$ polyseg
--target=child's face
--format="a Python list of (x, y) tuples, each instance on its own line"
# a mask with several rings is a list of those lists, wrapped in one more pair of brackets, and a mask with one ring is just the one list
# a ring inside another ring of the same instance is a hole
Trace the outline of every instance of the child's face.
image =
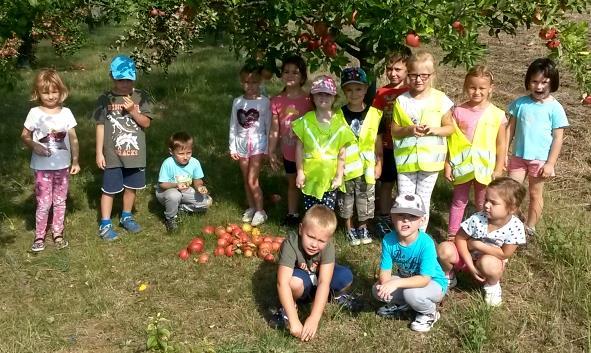
[(127, 79), (117, 80), (113, 79), (114, 89), (113, 88), (114, 93), (121, 95), (130, 95), (133, 91), (134, 85), (134, 81), (132, 80)]
[(284, 84), (288, 87), (300, 87), (302, 82), (302, 76), (299, 69), (296, 65), (288, 63), (289, 64), (284, 65), (281, 78)]
[(245, 74), (241, 76), (241, 82), (244, 93), (245, 96), (251, 98), (260, 96), (260, 91), (261, 77), (255, 74)]
[(431, 83), (434, 75), (434, 70), (432, 65), (428, 62), (424, 62), (422, 63), (415, 63), (411, 64), (408, 70), (408, 79), (410, 90), (416, 93), (420, 93), (425, 91), (431, 87)]
[(418, 234), (418, 230), (424, 221), (424, 217), (421, 217), (409, 214), (403, 213), (392, 213), (391, 217), (399, 240), (406, 240)]
[(502, 220), (509, 217), (513, 212), (512, 208), (509, 207), (498, 191), (494, 188), (486, 188), (485, 196), (484, 211), (488, 220), (493, 221)]
[(538, 101), (542, 101), (550, 96), (551, 86), (551, 82), (550, 78), (543, 76), (545, 75), (541, 72), (532, 75), (529, 82), (529, 90), (533, 99)]
[(470, 76), (466, 81), (464, 88), (469, 97), (470, 101), (475, 104), (479, 104), (488, 100), (493, 90), (493, 86), (490, 81), (489, 77), (478, 77)]
[(343, 91), (349, 105), (357, 106), (362, 105), (364, 99), (367, 92), (368, 86), (364, 84), (354, 83), (349, 83), (343, 87)]
[(57, 87), (53, 86), (49, 86), (47, 90), (41, 91), (39, 93), (39, 98), (43, 107), (49, 108), (53, 108), (57, 107), (60, 103), (61, 94), (57, 88)]
[(192, 141), (185, 146), (180, 146), (175, 149), (176, 150), (170, 151), (176, 163), (180, 165), (187, 165), (190, 160), (192, 156)]
[(302, 222), (299, 227), (299, 232), (301, 244), (304, 251), (307, 255), (311, 256), (315, 255), (319, 253), (325, 248), (332, 236), (330, 229), (326, 229), (317, 225), (312, 222)]
[(390, 84), (396, 87), (399, 87), (404, 85), (407, 78), (407, 69), (406, 64), (402, 61), (398, 61), (394, 63), (389, 63), (386, 67), (385, 73), (388, 80)]
[(325, 93), (317, 93), (313, 95), (313, 100), (315, 105), (317, 109), (324, 110), (330, 110), (335, 100), (335, 96)]

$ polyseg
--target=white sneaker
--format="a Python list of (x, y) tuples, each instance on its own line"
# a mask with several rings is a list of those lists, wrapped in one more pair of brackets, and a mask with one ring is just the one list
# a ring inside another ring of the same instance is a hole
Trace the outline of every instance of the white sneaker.
[(452, 289), (452, 288), (456, 287), (457, 283), (457, 278), (455, 273), (452, 269), (450, 272), (446, 274), (446, 277), (448, 281), (448, 290)]
[(496, 307), (502, 305), (502, 290), (499, 282), (495, 283), (497, 284), (491, 285), (486, 284), (483, 286), (484, 294), (484, 299), (486, 303), (490, 306)]
[(263, 209), (263, 211), (259, 211), (255, 212), (253, 217), (252, 218), (251, 225), (253, 226), (257, 226), (264, 223), (267, 219), (268, 218), (266, 213)]
[(242, 217), (242, 221), (247, 223), (251, 222), (255, 214), (256, 210), (253, 208), (249, 208), (245, 210)]
[(417, 313), (415, 320), (411, 323), (410, 327), (413, 331), (420, 332), (428, 332), (438, 320), (440, 318), (440, 314), (437, 310), (433, 313), (429, 314), (425, 314)]

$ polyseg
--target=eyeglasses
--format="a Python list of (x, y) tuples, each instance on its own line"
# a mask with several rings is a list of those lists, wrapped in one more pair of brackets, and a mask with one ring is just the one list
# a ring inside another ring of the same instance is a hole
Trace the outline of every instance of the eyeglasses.
[(407, 74), (407, 76), (410, 80), (415, 81), (420, 77), (422, 81), (427, 81), (425, 80), (429, 79), (432, 74), (433, 73), (423, 74), (410, 74), (411, 73)]

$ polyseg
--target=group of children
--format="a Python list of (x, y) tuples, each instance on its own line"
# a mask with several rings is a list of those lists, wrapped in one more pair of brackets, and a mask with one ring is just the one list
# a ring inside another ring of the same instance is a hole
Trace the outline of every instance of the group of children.
[[(431, 53), (396, 54), (386, 59), (386, 75), (391, 83), (379, 89), (372, 105), (365, 103), (370, 81), (362, 68), (344, 68), (340, 82), (347, 104), (336, 109), (337, 86), (333, 78), (324, 74), (313, 79), (309, 94), (303, 88), (307, 80), (306, 64), (299, 56), (286, 57), (281, 68), (283, 91), (270, 99), (261, 93), (261, 74), (257, 68), (244, 67), (239, 74), (244, 94), (233, 101), (230, 123), (229, 148), (231, 158), (239, 163), (248, 206), (241, 219), (256, 226), (267, 220), (258, 176), (267, 154), (274, 170), (281, 166), (280, 153), (287, 180), (287, 213), (283, 224), (300, 227), (283, 244), (279, 261), (278, 290), (282, 308), (277, 315), (293, 334), (305, 341), (313, 338), (330, 293), (338, 303), (351, 306), (352, 298), (346, 291), (354, 279), (350, 269), (335, 264), (335, 251), (332, 237), (337, 225), (334, 209), (344, 221), (347, 239), (351, 245), (372, 243), (367, 222), (377, 217), (384, 232), (379, 280), (373, 287), (374, 298), (387, 304), (376, 311), (380, 316), (392, 317), (411, 310), (418, 313), (410, 327), (416, 331), (427, 332), (439, 318), (437, 306), (449, 288), (456, 284), (455, 271), (466, 270), (483, 285), (486, 303), (497, 306), (502, 302), (500, 280), (508, 259), (528, 235), (533, 235), (543, 208), (543, 182), (553, 175), (567, 121), (565, 111), (551, 94), (559, 88), (559, 74), (551, 59), (537, 59), (529, 66), (524, 83), (529, 93), (509, 104), (509, 118), (489, 101), (494, 87), (493, 73), (481, 65), (468, 70), (463, 87), (468, 100), (456, 106), (444, 93), (434, 88), (436, 65)], [(96, 164), (103, 172), (103, 179), (98, 234), (109, 241), (119, 237), (111, 222), (114, 195), (123, 192), (120, 226), (134, 234), (142, 229), (131, 214), (137, 190), (145, 187), (146, 147), (144, 130), (151, 125), (151, 98), (134, 87), (136, 72), (132, 58), (118, 54), (109, 65), (113, 88), (99, 97), (94, 115), (96, 122)], [(32, 99), (41, 104), (29, 111), (21, 137), (33, 153), (30, 165), (34, 172), (37, 203), (35, 236), (31, 251), (44, 250), (46, 234), (50, 232), (58, 249), (68, 246), (63, 230), (69, 175), (80, 172), (74, 115), (61, 105), (69, 93), (55, 70), (42, 70), (35, 79)], [(182, 131), (169, 137), (169, 155), (160, 168), (156, 197), (163, 207), (167, 230), (176, 230), (178, 211), (202, 212), (212, 204), (200, 164), (192, 155), (192, 136)], [(431, 195), (440, 171), (454, 186), (449, 219), (448, 240), (437, 246), (427, 232)], [(302, 325), (297, 315), (295, 300), (314, 299), (311, 314)], [(526, 191), (521, 184), (527, 176), (529, 184), (529, 207), (525, 227), (517, 215)], [(462, 222), (469, 194), (473, 187), (477, 213)], [(306, 212), (300, 223), (300, 192)], [(397, 181), (398, 195), (392, 203), (393, 182)], [(514, 145), (511, 156), (507, 158), (510, 143)], [(510, 177), (501, 177), (506, 168)]]

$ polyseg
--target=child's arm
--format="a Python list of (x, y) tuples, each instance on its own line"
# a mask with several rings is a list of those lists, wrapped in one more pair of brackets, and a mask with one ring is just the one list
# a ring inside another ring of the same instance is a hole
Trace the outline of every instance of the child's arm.
[(375, 167), (374, 176), (376, 180), (381, 176), (383, 164), (383, 151), (382, 134), (378, 134), (376, 138), (375, 147), (375, 160), (376, 162)]
[(507, 125), (506, 134), (505, 151), (505, 167), (507, 167), (509, 152), (515, 132), (516, 126), (516, 118), (509, 114), (508, 113), (508, 117), (509, 121)]
[(318, 284), (309, 317), (305, 321), (301, 333), (300, 339), (303, 341), (308, 341), (315, 336), (318, 326), (320, 320), (329, 297), (330, 285), (334, 270), (335, 264), (334, 263), (322, 264), (320, 265), (318, 273), (319, 275), (318, 280)]
[(455, 240), (455, 245), (457, 249), (459, 255), (475, 278), (480, 281), (484, 281), (485, 279), (475, 266), (473, 261), (472, 256), (468, 248), (468, 241), (470, 238), (461, 227), (456, 235)]
[(515, 251), (519, 246), (515, 244), (505, 244), (500, 248), (493, 245), (487, 244), (482, 241), (475, 239), (470, 239), (468, 242), (468, 246), (469, 250), (475, 251), (479, 251), (480, 253), (490, 255), (498, 258), (502, 260), (508, 259)]
[(279, 134), (279, 116), (275, 114), (272, 114), (271, 121), (271, 127), (269, 133), (269, 156), (273, 170), (278, 170), (278, 162), (276, 152), (278, 142)]
[(80, 171), (79, 158), (79, 143), (76, 132), (74, 128), (70, 128), (68, 131), (69, 140), (70, 144), (72, 161), (70, 169), (70, 174), (74, 175)]
[(449, 181), (449, 182), (453, 182), (454, 180), (452, 167), (449, 161), (449, 151), (448, 151), (445, 162), (444, 167), (444, 175), (445, 179)]
[(506, 124), (501, 124), (498, 131), (496, 141), (496, 157), (495, 168), (493, 172), (493, 179), (495, 179), (502, 176), (505, 168), (505, 162), (507, 154), (506, 140), (507, 128)]
[(305, 175), (303, 169), (303, 154), (304, 154), (302, 141), (298, 138), (296, 145), (296, 168), (297, 172), (296, 179), (296, 187), (300, 189), (304, 187), (305, 181)]
[(334, 190), (341, 186), (343, 180), (345, 164), (345, 153), (346, 149), (344, 146), (340, 148), (337, 161), (337, 171), (335, 177), (332, 182), (331, 186), (331, 190)]
[(426, 126), (424, 132), (425, 134), (430, 135), (434, 135), (444, 137), (450, 136), (454, 131), (455, 127), (454, 126), (451, 108), (443, 116), (441, 120), (441, 127), (432, 127)]
[(104, 139), (104, 125), (102, 124), (97, 124), (96, 127), (96, 161), (97, 165), (99, 168), (104, 170), (106, 166), (106, 163), (105, 158), (103, 153)]
[(553, 138), (547, 161), (545, 163), (543, 167), (540, 171), (539, 177), (546, 178), (554, 176), (555, 172), (554, 169), (563, 144), (564, 128), (556, 128), (552, 130), (552, 136)]
[(47, 157), (51, 154), (48, 148), (39, 143), (37, 143), (33, 140), (32, 131), (28, 130), (27, 128), (23, 128), (22, 132), (21, 133), (21, 138), (24, 144), (31, 150), (36, 154), (42, 156)]
[(422, 128), (418, 125), (412, 125), (405, 127), (400, 126), (393, 122), (392, 125), (392, 136), (396, 138), (401, 138), (413, 136), (418, 137), (424, 136), (425, 134), (423, 132)]
[(208, 194), (208, 190), (204, 184), (203, 180), (200, 178), (196, 179), (193, 179), (193, 188), (198, 192), (202, 194)]
[(293, 268), (281, 265), (279, 265), (277, 273), (277, 289), (280, 302), (285, 311), (285, 313), (288, 319), (290, 332), (293, 336), (300, 338), (301, 336), (303, 326), (299, 319), (292, 293), (290, 286), (290, 281), (293, 275)]
[(145, 115), (142, 114), (137, 106), (130, 97), (126, 96), (123, 99), (123, 106), (125, 109), (131, 116), (140, 127), (144, 129), (149, 127), (151, 123), (151, 119)]
[(231, 158), (236, 161), (240, 159), (240, 157), (236, 150), (236, 125), (238, 124), (237, 117), (237, 111), (236, 104), (238, 98), (236, 98), (233, 103), (232, 108), (230, 120), (229, 139), (229, 149)]

